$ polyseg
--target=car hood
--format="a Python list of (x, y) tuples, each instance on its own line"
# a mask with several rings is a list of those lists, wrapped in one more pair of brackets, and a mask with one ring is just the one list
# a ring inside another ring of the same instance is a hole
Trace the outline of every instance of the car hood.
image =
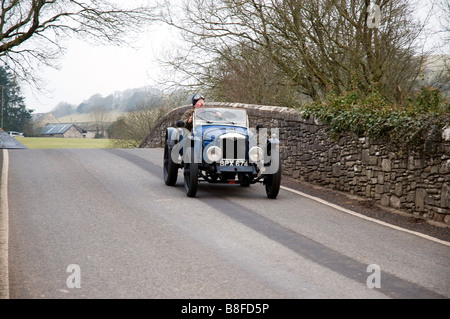
[(195, 128), (196, 135), (202, 139), (204, 146), (216, 140), (220, 137), (226, 134), (230, 136), (243, 136), (247, 139), (253, 137), (253, 133), (245, 127), (241, 127), (219, 126), (215, 125), (213, 126), (206, 125)]

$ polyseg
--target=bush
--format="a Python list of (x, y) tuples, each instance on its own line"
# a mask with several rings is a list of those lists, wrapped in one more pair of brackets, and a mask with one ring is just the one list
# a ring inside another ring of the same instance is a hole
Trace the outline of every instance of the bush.
[(364, 97), (354, 91), (349, 91), (339, 96), (331, 95), (324, 101), (311, 104), (303, 108), (303, 117), (313, 116), (329, 126), (332, 132), (337, 135), (346, 131), (350, 131), (360, 136), (366, 136), (376, 138), (387, 138), (392, 143), (403, 145), (422, 145), (431, 139), (435, 139), (441, 134), (442, 128), (450, 123), (450, 114), (449, 101), (445, 100), (438, 89), (423, 87), (414, 100), (410, 101), (405, 107), (386, 102), (376, 91)]
[(420, 112), (424, 111), (427, 112), (438, 112), (443, 111), (450, 112), (450, 101), (446, 101), (443, 96), (441, 91), (439, 89), (431, 87), (422, 87), (414, 102), (415, 109)]
[(134, 148), (139, 146), (140, 144), (150, 131), (156, 121), (169, 112), (171, 108), (169, 107), (150, 108), (143, 105), (135, 110), (126, 113), (113, 123), (110, 129), (110, 136), (114, 141), (115, 147), (126, 148)]

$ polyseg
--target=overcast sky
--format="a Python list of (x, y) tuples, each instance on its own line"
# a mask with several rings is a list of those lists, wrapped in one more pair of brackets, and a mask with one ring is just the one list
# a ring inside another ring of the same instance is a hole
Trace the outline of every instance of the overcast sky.
[[(48, 92), (40, 93), (25, 84), (22, 85), (22, 93), (26, 100), (26, 107), (38, 113), (51, 111), (59, 102), (66, 102), (76, 106), (93, 95), (98, 93), (104, 96), (120, 91), (147, 86), (154, 86), (163, 70), (158, 64), (157, 60), (175, 45), (175, 31), (170, 31), (166, 25), (154, 26), (152, 31), (143, 34), (141, 40), (134, 44), (134, 48), (120, 48), (112, 46), (94, 46), (79, 40), (71, 40), (67, 42), (67, 51), (60, 61), (60, 69), (44, 68), (41, 77), (47, 81), (46, 88)], [(432, 19), (430, 23), (437, 23), (436, 19)]]
[(43, 68), (40, 77), (46, 81), (46, 92), (38, 92), (30, 86), (25, 84), (22, 85), (22, 93), (26, 100), (27, 109), (35, 109), (35, 113), (50, 112), (59, 102), (65, 102), (77, 105), (97, 93), (106, 96), (117, 91), (123, 91), (129, 89), (156, 85), (162, 70), (157, 61), (165, 52), (171, 48), (176, 35), (165, 26), (155, 26), (152, 31), (144, 35), (137, 43), (133, 43), (133, 47), (97, 46), (78, 40), (67, 41), (67, 50), (60, 60), (60, 69), (54, 69), (49, 67)]

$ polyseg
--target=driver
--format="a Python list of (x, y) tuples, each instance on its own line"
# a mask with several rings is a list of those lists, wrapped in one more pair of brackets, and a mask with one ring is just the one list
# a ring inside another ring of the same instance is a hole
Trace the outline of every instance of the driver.
[(185, 112), (182, 117), (181, 120), (185, 123), (184, 127), (189, 130), (191, 131), (192, 129), (193, 113), (195, 108), (203, 108), (205, 105), (205, 100), (203, 96), (197, 94), (192, 97), (192, 99), (193, 107)]

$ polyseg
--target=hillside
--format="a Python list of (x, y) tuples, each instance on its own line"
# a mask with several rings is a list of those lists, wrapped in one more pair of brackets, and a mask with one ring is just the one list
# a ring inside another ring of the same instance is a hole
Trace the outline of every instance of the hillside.
[[(75, 123), (73, 124), (79, 123), (94, 122), (96, 121), (94, 117), (91, 113), (75, 113), (73, 114), (60, 117), (57, 117), (57, 120), (61, 123)], [(124, 112), (115, 110), (117, 111), (113, 111), (107, 112), (107, 113), (104, 118), (105, 123), (106, 122), (113, 122), (117, 120), (120, 116), (124, 114)]]
[[(162, 93), (157, 90), (147, 87), (140, 88), (136, 88), (127, 90), (120, 92), (115, 92), (105, 97), (99, 94), (95, 94), (78, 105), (74, 105), (65, 102), (61, 102), (51, 111), (57, 118), (69, 116), (73, 118), (72, 114), (87, 114), (97, 110), (124, 112), (133, 110), (142, 105), (146, 105), (155, 108), (162, 105), (163, 97)], [(88, 120), (83, 117), (83, 121)]]

